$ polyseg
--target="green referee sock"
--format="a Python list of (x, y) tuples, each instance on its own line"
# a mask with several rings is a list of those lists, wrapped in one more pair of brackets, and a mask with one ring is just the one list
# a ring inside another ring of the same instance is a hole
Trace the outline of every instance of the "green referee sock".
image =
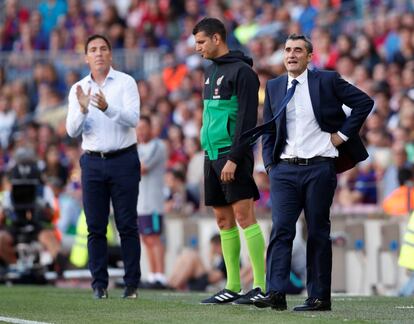
[(265, 242), (263, 234), (260, 227), (257, 223), (252, 225), (251, 225), (244, 229), (244, 233), (248, 249), (250, 260), (252, 266), (253, 272), (253, 288), (260, 287), (263, 292), (267, 291), (266, 290), (265, 283), (265, 255), (264, 257), (265, 249)]
[(226, 268), (227, 276), (227, 282), (225, 288), (231, 291), (235, 292), (239, 292), (241, 288), (240, 269), (240, 248), (241, 250), (239, 231), (237, 226), (236, 226), (228, 230), (221, 230), (220, 233), (221, 241), (223, 256)]

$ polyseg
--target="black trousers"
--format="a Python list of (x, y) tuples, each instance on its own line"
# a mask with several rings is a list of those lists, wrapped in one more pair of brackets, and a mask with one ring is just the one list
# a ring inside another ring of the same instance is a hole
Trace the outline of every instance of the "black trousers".
[(337, 182), (335, 169), (333, 161), (319, 161), (309, 165), (301, 165), (289, 164), (283, 161), (272, 167), (269, 174), (271, 186), (272, 218), (272, 228), (267, 255), (267, 273), (266, 278), (268, 290), (286, 293), (289, 284), (289, 280), (293, 240), (295, 236), (295, 225), (302, 210), (304, 210), (308, 233), (307, 248), (307, 288), (308, 296), (324, 299), (330, 299), (332, 260), (332, 249), (330, 237), (330, 223), (329, 214)]
[(137, 287), (141, 276), (140, 267), (140, 257), (141, 251), (137, 225), (137, 204), (140, 175), (140, 164), (136, 148), (105, 158), (87, 153), (83, 154), (80, 160), (82, 175), (83, 201), (88, 229), (88, 240), (89, 268), (93, 277), (92, 288), (106, 288), (108, 284), (108, 273), (107, 269), (108, 257), (108, 251), (106, 235), (111, 201), (113, 206), (116, 226), (119, 232), (121, 243), (122, 257), (125, 269), (124, 281), (127, 286)]

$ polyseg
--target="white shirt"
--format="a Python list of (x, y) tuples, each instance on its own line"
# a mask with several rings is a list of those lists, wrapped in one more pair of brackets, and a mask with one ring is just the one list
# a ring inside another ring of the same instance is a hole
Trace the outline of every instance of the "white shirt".
[[(293, 98), (289, 102), (286, 109), (287, 137), (287, 143), (280, 158), (289, 158), (293, 157), (306, 158), (311, 158), (316, 156), (333, 157), (338, 157), (338, 151), (331, 142), (331, 134), (327, 132), (323, 132), (319, 126), (315, 117), (311, 101), (308, 83), (308, 71), (307, 69), (295, 79), (300, 83), (297, 84)], [(295, 78), (288, 76), (288, 89), (292, 86), (291, 82)]]
[[(136, 142), (136, 136), (135, 127), (139, 119), (140, 105), (140, 100), (137, 85), (134, 79), (128, 75), (111, 68), (103, 84), (100, 86), (93, 80), (90, 74), (72, 86), (69, 94), (68, 103), (68, 111), (66, 123), (66, 128), (69, 136), (76, 137), (82, 134), (82, 149), (86, 150), (104, 152), (114, 151), (130, 146)], [(80, 109), (80, 105), (76, 95), (76, 90), (77, 84), (81, 86), (84, 93), (88, 93), (89, 88), (91, 88), (91, 95), (102, 91), (108, 104), (108, 108), (103, 112), (89, 104), (87, 113), (83, 114)]]
[(155, 213), (162, 214), (164, 209), (164, 196), (163, 192), (164, 184), (165, 167), (167, 158), (167, 152), (165, 144), (159, 139), (153, 139), (147, 143), (140, 143), (138, 146), (138, 151), (140, 159), (147, 169), (147, 173), (140, 176), (142, 177), (139, 186), (139, 191), (137, 208), (138, 216), (152, 215)]

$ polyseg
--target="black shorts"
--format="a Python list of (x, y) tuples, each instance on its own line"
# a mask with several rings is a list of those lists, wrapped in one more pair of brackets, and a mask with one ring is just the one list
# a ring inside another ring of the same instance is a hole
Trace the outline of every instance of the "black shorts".
[(205, 205), (208, 206), (226, 206), (240, 200), (252, 198), (256, 201), (260, 197), (259, 192), (253, 177), (254, 160), (252, 155), (247, 154), (237, 166), (235, 174), (235, 180), (229, 183), (225, 184), (220, 180), (221, 171), (228, 160), (228, 156), (221, 157), (216, 160), (211, 160), (207, 157), (205, 158), (204, 169)]
[(163, 215), (155, 213), (151, 215), (142, 215), (138, 216), (138, 229), (140, 234), (143, 235), (152, 235), (154, 234), (159, 235), (162, 233), (163, 229)]

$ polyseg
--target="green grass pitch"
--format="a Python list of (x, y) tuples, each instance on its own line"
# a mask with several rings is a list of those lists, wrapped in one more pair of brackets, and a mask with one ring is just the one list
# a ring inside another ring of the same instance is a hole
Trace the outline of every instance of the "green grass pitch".
[(414, 323), (414, 298), (380, 297), (350, 297), (334, 296), (332, 303), (333, 310), (329, 312), (311, 312), (297, 313), (291, 311), (292, 307), (303, 302), (304, 296), (288, 296), (288, 311), (280, 312), (269, 309), (258, 309), (253, 306), (215, 305), (200, 305), (199, 301), (209, 295), (204, 293), (180, 293), (164, 291), (156, 291), (140, 290), (138, 300), (122, 300), (120, 296), (122, 291), (118, 289), (109, 290), (109, 300), (93, 300), (91, 289), (73, 289), (57, 288), (50, 286), (24, 286), (16, 285), (11, 287), (0, 285), (0, 318), (7, 318), (52, 323), (189, 323), (249, 323), (338, 323), (342, 322), (351, 323)]

